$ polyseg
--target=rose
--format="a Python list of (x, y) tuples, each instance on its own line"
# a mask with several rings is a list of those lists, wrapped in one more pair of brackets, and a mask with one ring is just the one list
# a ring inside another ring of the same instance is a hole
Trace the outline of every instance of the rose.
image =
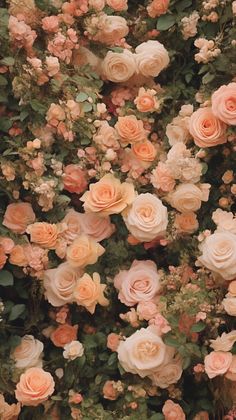
[(153, 385), (158, 386), (158, 387), (163, 389), (167, 388), (172, 384), (174, 384), (178, 382), (178, 381), (181, 377), (183, 371), (182, 367), (182, 363), (180, 358), (169, 360), (167, 365), (162, 366), (154, 372), (149, 376), (152, 381)]
[(80, 219), (82, 231), (87, 235), (88, 235), (96, 241), (100, 242), (101, 241), (107, 238), (108, 238), (114, 233), (115, 229), (115, 225), (111, 223), (110, 218), (100, 217), (99, 215), (91, 213), (86, 213), (84, 214), (80, 214)]
[(25, 233), (27, 226), (35, 221), (35, 214), (30, 203), (25, 203), (21, 202), (23, 203), (13, 203), (8, 205), (6, 210), (4, 216), (2, 224), (11, 230), (15, 233), (17, 233), (21, 234)]
[(152, 240), (159, 235), (163, 235), (166, 230), (168, 222), (167, 208), (162, 204), (161, 200), (154, 195), (147, 193), (143, 193), (138, 196), (133, 202), (132, 206), (126, 211), (122, 214), (126, 225), (131, 234), (137, 239), (142, 242), (147, 242)]
[(94, 40), (109, 45), (114, 45), (127, 35), (129, 31), (129, 28), (126, 19), (120, 16), (108, 15), (104, 13), (98, 16), (97, 30), (98, 28), (97, 33), (93, 37)]
[(209, 340), (211, 341), (211, 345), (210, 346), (216, 351), (230, 351), (236, 341), (236, 332), (235, 330), (228, 333), (222, 333), (222, 335), (214, 340)]
[(232, 316), (236, 316), (236, 299), (235, 297), (231, 297), (227, 295), (227, 297), (223, 299), (222, 304), (224, 309), (228, 315)]
[(84, 353), (84, 348), (81, 342), (74, 340), (76, 341), (72, 341), (64, 346), (64, 349), (63, 356), (65, 359), (74, 360), (78, 357), (82, 357)]
[(63, 225), (66, 224), (66, 228), (64, 233), (63, 231), (63, 238), (69, 243), (73, 242), (74, 239), (82, 233), (81, 222), (81, 213), (79, 213), (72, 209), (70, 209), (62, 220), (61, 222)]
[(180, 405), (175, 403), (171, 400), (166, 400), (164, 405), (162, 409), (163, 415), (164, 413), (165, 420), (185, 420), (186, 418), (186, 417)]
[(126, 207), (132, 203), (135, 197), (134, 185), (126, 182), (122, 183), (116, 178), (112, 174), (107, 174), (96, 183), (89, 185), (89, 190), (79, 199), (84, 202), (84, 206), (85, 212), (89, 212), (96, 213), (102, 216), (107, 216), (111, 214), (117, 214), (123, 211)]
[(46, 120), (50, 123), (55, 120), (57, 121), (61, 121), (65, 120), (66, 116), (64, 111), (62, 107), (60, 105), (53, 103), (52, 102), (47, 112)]
[(85, 173), (78, 165), (74, 164), (68, 164), (64, 169), (63, 177), (64, 189), (70, 192), (71, 193), (75, 193), (79, 194), (85, 191), (87, 187), (87, 181)]
[(105, 6), (105, 0), (89, 0), (89, 7), (94, 9), (98, 11), (101, 11)]
[(44, 222), (36, 222), (36, 223), (29, 225), (26, 230), (27, 233), (30, 234), (30, 238), (31, 242), (33, 242), (39, 245), (43, 248), (53, 249), (55, 248), (58, 237), (58, 229), (56, 225), (57, 224), (52, 224)]
[(124, 49), (123, 53), (115, 53), (111, 51), (108, 52), (102, 63), (102, 73), (107, 80), (117, 83), (125, 82), (131, 78), (135, 74), (136, 70), (136, 64), (134, 56), (130, 51)]
[(57, 57), (50, 56), (45, 58), (47, 59), (45, 60), (47, 68), (48, 74), (51, 77), (55, 76), (59, 71), (60, 70), (60, 66), (59, 61)]
[(209, 420), (209, 415), (206, 411), (202, 411), (198, 413), (194, 416), (193, 420)]
[(204, 358), (205, 371), (210, 379), (211, 379), (219, 375), (223, 375), (229, 368), (231, 364), (232, 360), (232, 354), (229, 352), (218, 351), (218, 352), (213, 351), (208, 355)]
[(236, 83), (234, 82), (221, 86), (218, 90), (214, 92), (211, 98), (212, 106), (212, 111), (215, 116), (220, 120), (229, 125), (236, 125)]
[(154, 77), (158, 76), (163, 69), (168, 66), (169, 62), (169, 56), (167, 51), (163, 45), (159, 42), (155, 40), (150, 40), (143, 43), (136, 47), (135, 52), (136, 52), (135, 59), (138, 70), (141, 74), (147, 77), (151, 76)]
[(117, 351), (121, 338), (121, 336), (117, 334), (113, 333), (110, 333), (107, 337), (107, 348), (114, 352)]
[(15, 396), (18, 401), (27, 406), (36, 406), (47, 400), (49, 396), (53, 394), (55, 385), (53, 378), (49, 372), (45, 372), (42, 368), (33, 367), (26, 370), (27, 371), (20, 376), (20, 380), (16, 386)]
[(1, 270), (4, 266), (7, 260), (7, 255), (6, 257), (5, 251), (2, 245), (0, 245), (0, 268)]
[(143, 126), (143, 122), (142, 120), (138, 120), (134, 115), (129, 115), (131, 116), (118, 117), (118, 122), (115, 124), (115, 128), (119, 136), (119, 139), (122, 146), (125, 146), (130, 143), (132, 144), (138, 142), (144, 141), (146, 138), (146, 134)]
[(66, 256), (67, 262), (73, 267), (84, 267), (90, 264), (95, 264), (100, 256), (105, 252), (105, 249), (98, 243), (83, 233), (82, 235), (78, 236), (67, 249)]
[(175, 180), (170, 170), (166, 164), (162, 162), (159, 162), (157, 167), (153, 170), (151, 177), (151, 182), (155, 188), (160, 189), (164, 192), (169, 192), (173, 190), (175, 186)]
[(152, 300), (157, 294), (160, 288), (160, 284), (159, 277), (155, 263), (151, 261), (139, 261), (135, 260), (132, 264), (129, 270), (122, 270), (115, 276), (114, 281), (114, 285), (119, 291), (118, 297), (121, 302), (128, 306), (133, 306), (140, 302), (148, 302)]
[(233, 280), (233, 282), (232, 280), (228, 286), (228, 291), (230, 295), (236, 297), (236, 280)]
[(167, 199), (171, 206), (178, 210), (180, 212), (185, 213), (194, 212), (200, 209), (202, 201), (207, 201), (208, 199), (210, 184), (205, 184), (195, 185), (190, 183), (186, 183), (178, 185), (174, 191), (168, 194)]
[(51, 340), (56, 347), (63, 347), (67, 344), (72, 342), (72, 341), (76, 340), (77, 337), (78, 325), (76, 325), (72, 326), (68, 324), (64, 324), (59, 326), (51, 332), (50, 337)]
[(154, 318), (158, 311), (157, 305), (153, 302), (151, 301), (147, 301), (143, 300), (145, 301), (140, 301), (137, 306), (137, 313), (140, 320), (144, 320), (148, 321), (153, 318)]
[(236, 276), (236, 267), (235, 263), (236, 253), (236, 235), (229, 232), (217, 232), (207, 237), (199, 246), (202, 254), (198, 259), (201, 264), (210, 270), (218, 274), (226, 280), (233, 280)]
[(148, 15), (153, 18), (159, 17), (161, 15), (166, 13), (169, 5), (169, 0), (153, 0), (149, 6), (147, 8)]
[(1, 393), (0, 395), (0, 416), (1, 420), (17, 420), (21, 410), (20, 403), (15, 404), (11, 404), (11, 405), (6, 402), (3, 395)]
[(227, 371), (225, 375), (226, 378), (232, 381), (236, 381), (236, 355), (233, 355), (232, 358), (232, 360), (228, 370)]
[(67, 99), (66, 106), (69, 111), (70, 117), (73, 121), (74, 121), (78, 120), (82, 113), (80, 104), (71, 99), (69, 99), (68, 101)]
[(44, 277), (43, 282), (45, 290), (45, 296), (48, 301), (55, 307), (64, 305), (64, 304), (73, 302), (73, 293), (79, 273), (78, 271), (72, 267), (66, 262), (61, 264), (57, 268), (46, 270), (44, 273)]
[(45, 17), (42, 20), (42, 28), (44, 31), (51, 32), (58, 32), (59, 28), (59, 17), (54, 15), (49, 16)]
[(132, 144), (131, 148), (132, 152), (137, 159), (142, 162), (142, 163), (145, 167), (149, 167), (151, 163), (155, 160), (157, 154), (157, 150), (153, 144), (148, 140)]
[(114, 10), (118, 12), (123, 11), (128, 9), (127, 0), (106, 0), (107, 5), (113, 9)]
[(26, 335), (21, 338), (21, 342), (14, 350), (11, 354), (11, 358), (14, 359), (16, 368), (25, 369), (31, 367), (42, 367), (42, 354), (44, 347), (42, 342), (36, 339), (31, 335)]
[(100, 277), (98, 273), (93, 273), (93, 277), (85, 273), (81, 278), (77, 280), (77, 283), (74, 292), (74, 297), (77, 304), (83, 306), (92, 314), (95, 312), (95, 308), (97, 303), (103, 306), (107, 306), (109, 302), (104, 296), (104, 292), (106, 285), (100, 283)]
[(215, 116), (212, 111), (211, 107), (203, 107), (205, 108), (200, 108), (191, 115), (189, 123), (189, 131), (194, 140), (195, 144), (200, 147), (213, 147), (217, 145), (223, 144), (227, 142), (226, 131), (226, 125)]
[(130, 373), (137, 374), (142, 377), (148, 376), (152, 374), (154, 370), (155, 370), (164, 363), (167, 351), (167, 347), (162, 340), (154, 331), (151, 326), (147, 328), (142, 328), (138, 330), (124, 341), (120, 342), (118, 349), (118, 358), (121, 365), (125, 371)]
[(173, 119), (171, 123), (167, 124), (166, 129), (166, 135), (168, 138), (169, 144), (172, 146), (178, 143), (186, 143), (190, 137), (188, 126), (189, 121), (189, 117), (182, 117), (178, 116)]
[(102, 121), (97, 132), (93, 137), (94, 142), (98, 145), (101, 150), (105, 152), (109, 149), (113, 149), (113, 151), (117, 150), (121, 147), (118, 141), (118, 135), (115, 129), (109, 125), (107, 121)]
[(160, 105), (155, 96), (157, 92), (153, 89), (149, 89), (145, 90), (142, 86), (139, 90), (138, 95), (135, 99), (134, 102), (139, 112), (154, 112), (156, 108), (157, 109), (158, 109)]
[(236, 219), (233, 213), (231, 212), (224, 211), (221, 209), (216, 209), (212, 214), (212, 219), (217, 226), (217, 231), (229, 231), (232, 233), (236, 234)]
[(11, 251), (9, 258), (9, 262), (14, 265), (15, 265), (22, 267), (27, 266), (28, 264), (28, 259), (26, 254), (25, 253), (25, 246), (21, 245), (15, 245)]
[(190, 213), (176, 214), (175, 219), (174, 225), (177, 230), (177, 232), (182, 233), (190, 234), (197, 230), (199, 225), (198, 222), (196, 214), (192, 212), (188, 212)]
[(103, 387), (102, 393), (103, 391), (103, 396), (104, 398), (112, 401), (116, 400), (119, 394), (117, 389), (112, 385), (114, 385), (114, 381), (106, 381)]

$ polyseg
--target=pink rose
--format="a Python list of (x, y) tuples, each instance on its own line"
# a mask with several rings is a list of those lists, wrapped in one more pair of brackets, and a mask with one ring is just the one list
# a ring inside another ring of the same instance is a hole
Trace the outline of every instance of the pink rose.
[(75, 193), (79, 194), (85, 191), (87, 187), (87, 181), (85, 173), (78, 165), (74, 164), (68, 164), (64, 169), (63, 181), (64, 183), (64, 188), (71, 193)]
[(165, 420), (185, 420), (186, 418), (186, 417), (180, 405), (175, 403), (171, 400), (167, 400), (164, 405), (162, 409), (163, 415), (164, 413)]
[(106, 381), (103, 387), (103, 394), (104, 398), (112, 401), (117, 399), (117, 398), (119, 394), (116, 388), (114, 388), (114, 381)]
[(138, 70), (143, 76), (149, 77), (149, 76), (153, 77), (157, 77), (162, 70), (168, 66), (170, 59), (167, 51), (163, 45), (159, 42), (155, 40), (149, 40), (146, 42), (144, 42), (134, 49), (136, 53), (135, 58)]
[(159, 162), (157, 167), (153, 170), (151, 178), (151, 182), (155, 188), (160, 189), (164, 192), (169, 192), (173, 190), (175, 186), (175, 179), (174, 179), (170, 170), (166, 164), (162, 162)]
[(227, 142), (226, 131), (226, 125), (220, 120), (215, 116), (210, 107), (203, 107), (205, 108), (200, 108), (191, 115), (189, 123), (189, 131), (193, 138), (196, 145), (203, 148), (206, 147), (213, 147)]
[(236, 83), (234, 82), (221, 86), (218, 90), (214, 92), (211, 99), (212, 103), (212, 111), (215, 116), (225, 123), (229, 125), (236, 125)]
[(126, 10), (128, 9), (127, 0), (106, 0), (107, 5), (112, 8), (113, 8), (113, 10), (117, 11), (117, 12)]
[(36, 406), (47, 400), (49, 396), (53, 394), (55, 384), (53, 378), (49, 372), (45, 372), (44, 370), (40, 368), (33, 367), (26, 370), (26, 372), (21, 375), (15, 391), (16, 399), (24, 405), (29, 406)]
[(114, 233), (115, 229), (115, 225), (111, 223), (110, 218), (108, 217), (100, 217), (99, 215), (91, 213), (86, 213), (84, 214), (80, 214), (80, 218), (81, 228), (84, 233), (99, 242), (107, 238), (108, 238)]
[(46, 63), (48, 74), (51, 77), (55, 76), (59, 71), (60, 70), (60, 66), (59, 61), (57, 57), (49, 56), (50, 57), (46, 57)]
[(44, 281), (45, 295), (46, 299), (50, 302), (52, 306), (56, 307), (64, 305), (64, 304), (73, 302), (74, 299), (73, 294), (77, 279), (80, 274), (78, 270), (72, 267), (66, 262), (57, 266), (57, 268), (46, 270), (44, 273)]
[(4, 215), (3, 224), (5, 226), (9, 229), (16, 233), (22, 234), (25, 233), (27, 226), (35, 221), (35, 214), (30, 203), (26, 203), (21, 202), (17, 203), (13, 203), (8, 205), (6, 211)]
[(169, 5), (169, 0), (153, 0), (147, 8), (148, 13), (150, 17), (155, 18), (166, 13)]
[(236, 380), (236, 355), (233, 355), (232, 357), (232, 361), (225, 375), (226, 378), (230, 380), (235, 382)]
[(233, 357), (231, 353), (229, 352), (218, 351), (214, 351), (205, 357), (204, 362), (205, 366), (205, 370), (209, 378), (211, 379), (219, 375), (222, 375), (226, 373), (230, 367), (231, 363), (232, 363)]
[(117, 334), (113, 333), (110, 333), (107, 337), (107, 345), (108, 349), (109, 349), (114, 352), (117, 351), (121, 338), (121, 336)]
[(137, 311), (139, 318), (140, 319), (142, 320), (143, 319), (147, 321), (148, 321), (152, 318), (154, 318), (158, 311), (157, 307), (155, 303), (151, 301), (142, 301), (138, 303), (137, 307)]
[(114, 285), (119, 291), (118, 297), (121, 302), (128, 306), (133, 306), (138, 303), (141, 302), (151, 301), (157, 294), (160, 288), (159, 276), (157, 270), (155, 263), (151, 261), (139, 261), (135, 260), (132, 264), (129, 270), (123, 270), (118, 273), (114, 279)]

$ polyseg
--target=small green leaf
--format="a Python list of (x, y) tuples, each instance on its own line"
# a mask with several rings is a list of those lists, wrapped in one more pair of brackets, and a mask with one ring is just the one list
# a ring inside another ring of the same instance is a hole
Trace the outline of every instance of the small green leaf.
[(80, 92), (76, 97), (76, 101), (79, 102), (83, 102), (87, 100), (88, 96), (85, 92)]
[(0, 86), (6, 86), (8, 83), (7, 79), (3, 76), (1, 74), (0, 77)]
[(188, 7), (192, 5), (192, 0), (180, 0), (182, 1), (177, 1), (175, 7), (179, 14), (181, 12)]
[(163, 414), (159, 413), (156, 413), (150, 417), (150, 420), (164, 420), (164, 418)]
[(32, 108), (35, 112), (37, 112), (41, 115), (45, 115), (47, 109), (46, 108), (42, 103), (35, 99), (34, 99), (30, 101), (30, 104)]
[(208, 72), (208, 73), (205, 74), (202, 79), (202, 83), (205, 84), (209, 83), (210, 82), (215, 78), (215, 74), (212, 74)]
[(173, 347), (179, 347), (179, 343), (175, 338), (170, 336), (166, 336), (164, 339), (165, 344)]
[(6, 57), (1, 60), (0, 61), (1, 65), (11, 66), (14, 65), (15, 61), (16, 60), (12, 57)]
[(88, 102), (84, 102), (83, 105), (83, 111), (85, 112), (89, 112), (93, 109), (92, 104), (91, 104)]
[(160, 31), (163, 31), (168, 29), (174, 25), (176, 20), (176, 17), (174, 15), (170, 15), (166, 14), (167, 15), (160, 16), (157, 21), (156, 29)]
[(8, 118), (4, 118), (3, 116), (0, 120), (0, 131), (7, 132), (8, 132), (8, 131), (12, 126), (12, 121)]
[(5, 270), (1, 270), (0, 273), (0, 285), (3, 286), (12, 286), (14, 282), (13, 276), (9, 271)]
[(204, 330), (206, 326), (206, 324), (200, 321), (200, 323), (199, 321), (196, 325), (195, 323), (191, 328), (191, 332), (200, 332)]
[(22, 315), (25, 310), (26, 306), (23, 304), (16, 304), (18, 305), (14, 305), (11, 310), (9, 318), (9, 321), (13, 321)]

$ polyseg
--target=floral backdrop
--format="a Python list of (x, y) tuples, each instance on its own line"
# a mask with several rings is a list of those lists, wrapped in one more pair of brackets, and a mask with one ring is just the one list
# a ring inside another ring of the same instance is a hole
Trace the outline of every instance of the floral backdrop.
[(236, 230), (235, 204), (236, 188), (236, 24), (236, 0), (0, 0), (0, 297), (0, 420), (138, 419), (163, 420), (236, 419)]

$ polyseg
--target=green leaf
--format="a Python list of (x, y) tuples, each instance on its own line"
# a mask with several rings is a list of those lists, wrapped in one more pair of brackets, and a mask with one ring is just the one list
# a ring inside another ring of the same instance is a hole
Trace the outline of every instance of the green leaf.
[(8, 131), (12, 126), (12, 121), (8, 118), (4, 118), (3, 116), (0, 120), (0, 131), (7, 132), (8, 132)]
[(208, 73), (205, 74), (202, 79), (202, 83), (205, 84), (209, 83), (210, 82), (215, 78), (215, 74), (212, 74), (208, 72)]
[(177, 1), (175, 7), (179, 14), (181, 12), (188, 7), (192, 5), (192, 0), (180, 0), (182, 1)]
[(13, 276), (9, 271), (5, 270), (1, 270), (0, 273), (0, 285), (3, 286), (12, 286), (14, 282)]
[(160, 16), (157, 21), (156, 29), (160, 31), (163, 31), (168, 29), (174, 25), (176, 20), (176, 17), (174, 15), (170, 15), (166, 14), (167, 15)]
[(6, 86), (8, 83), (7, 79), (3, 76), (1, 74), (0, 77), (0, 86)]
[(191, 328), (191, 332), (200, 332), (204, 330), (206, 326), (206, 324), (200, 321), (200, 323), (199, 321), (196, 325), (195, 323)]
[(18, 305), (14, 305), (11, 310), (9, 318), (9, 321), (13, 321), (18, 318), (22, 315), (26, 308), (25, 304), (16, 304)]
[(83, 105), (83, 111), (85, 112), (89, 112), (93, 109), (92, 104), (91, 104), (88, 102), (84, 102)]
[(35, 99), (34, 99), (30, 101), (30, 104), (32, 108), (35, 112), (37, 112), (41, 115), (45, 115), (47, 108), (42, 103)]
[(149, 418), (151, 420), (164, 420), (164, 418), (163, 414), (159, 413), (156, 413)]
[(14, 65), (15, 61), (16, 60), (12, 57), (6, 57), (1, 60), (0, 61), (1, 65), (11, 66)]
[(171, 336), (166, 336), (164, 339), (165, 344), (173, 347), (179, 347), (180, 343), (179, 345), (179, 342), (176, 340), (177, 339)]
[(79, 102), (83, 102), (87, 100), (88, 96), (85, 92), (80, 92), (76, 97), (76, 101)]

